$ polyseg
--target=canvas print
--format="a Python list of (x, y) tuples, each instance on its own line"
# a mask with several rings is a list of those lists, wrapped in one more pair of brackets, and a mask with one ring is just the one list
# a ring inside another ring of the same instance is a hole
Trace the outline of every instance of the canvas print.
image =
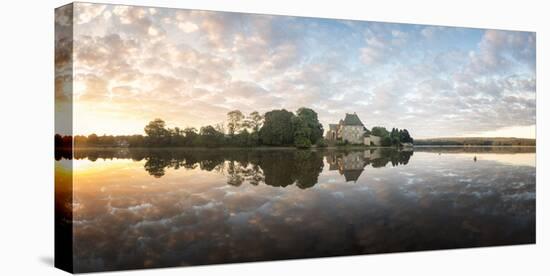
[(72, 2), (55, 10), (55, 266), (73, 273), (279, 260), (525, 244), (535, 244), (536, 165), (535, 161), (536, 89), (536, 36), (534, 32), (392, 23)]

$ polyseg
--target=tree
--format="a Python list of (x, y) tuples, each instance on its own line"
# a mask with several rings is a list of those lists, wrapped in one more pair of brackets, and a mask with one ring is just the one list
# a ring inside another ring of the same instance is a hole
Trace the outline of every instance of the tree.
[(179, 127), (175, 127), (172, 131), (173, 135), (176, 136), (183, 136), (183, 132)]
[(249, 145), (252, 146), (256, 146), (260, 144), (260, 141), (259, 132), (253, 132), (249, 134)]
[(158, 118), (150, 122), (145, 126), (144, 130), (148, 137), (147, 136), (149, 143), (150, 143), (154, 145), (161, 146), (168, 144), (168, 140), (170, 135), (169, 131), (165, 128), (166, 126), (165, 122), (162, 120)]
[(390, 137), (397, 137), (398, 135), (398, 129), (394, 128), (393, 127), (390, 133)]
[(382, 137), (389, 136), (389, 133), (385, 127), (376, 126), (371, 129), (371, 134), (375, 136)]
[(302, 107), (296, 111), (297, 116), (295, 117), (299, 118), (299, 125), (301, 129), (295, 129), (303, 135), (308, 139), (309, 139), (311, 144), (316, 143), (323, 135), (323, 125), (319, 122), (317, 113), (309, 108)]
[(104, 134), (100, 137), (99, 138), (99, 144), (102, 146), (109, 147), (116, 146), (115, 139), (113, 136), (108, 136)]
[(320, 148), (328, 147), (328, 143), (327, 142), (324, 138), (320, 138), (316, 143), (316, 146)]
[(401, 129), (399, 133), (401, 142), (406, 143), (413, 143), (413, 139), (410, 135), (407, 129), (403, 129), (402, 131)]
[(284, 109), (280, 110), (275, 110), (268, 112), (264, 115), (264, 123), (260, 130), (260, 138), (262, 143), (266, 145), (280, 146), (283, 145), (292, 145), (294, 142), (294, 132), (293, 125), (292, 121), (295, 116), (292, 112), (291, 112)]
[(220, 123), (219, 123), (214, 126), (214, 127), (216, 130), (217, 131), (223, 134), (225, 134), (225, 127), (223, 123), (224, 122)]
[(227, 127), (228, 133), (231, 137), (232, 136), (240, 131), (240, 130), (243, 126), (242, 122), (245, 117), (244, 116), (241, 111), (237, 110), (234, 110), (227, 113), (227, 121), (228, 119)]
[(129, 144), (130, 147), (141, 147), (145, 145), (144, 138), (142, 135), (130, 135), (132, 136), (128, 136), (127, 140)]
[(390, 135), (391, 140), (391, 144), (394, 145), (400, 145), (401, 141), (399, 131), (397, 128), (392, 128)]
[(259, 131), (261, 128), (263, 124), (264, 118), (261, 114), (256, 111), (252, 111), (244, 121), (243, 123), (243, 127), (247, 129), (250, 129), (250, 131), (248, 139), (248, 143), (250, 146), (254, 146), (259, 144)]
[(221, 143), (223, 138), (223, 134), (219, 132), (212, 126), (208, 125), (209, 126), (202, 127), (200, 130), (200, 139), (201, 145), (205, 146), (214, 147), (219, 146)]
[(295, 147), (302, 149), (309, 148), (311, 147), (311, 143), (309, 139), (307, 137), (303, 136), (299, 136), (295, 137)]
[(294, 141), (304, 138), (305, 139), (310, 140), (309, 138), (311, 134), (311, 129), (307, 126), (306, 122), (302, 118), (294, 116), (293, 118), (292, 116), (292, 127), (294, 131)]
[(65, 136), (64, 136), (57, 134), (55, 136), (55, 147), (58, 148), (72, 148), (73, 145), (72, 144), (73, 137), (69, 135)]
[(234, 136), (232, 141), (235, 146), (246, 147), (246, 146), (250, 146), (250, 135), (246, 128), (242, 130), (242, 131)]
[(84, 147), (88, 146), (87, 143), (87, 137), (82, 135), (75, 135), (73, 138), (74, 147)]
[(193, 146), (197, 143), (198, 137), (197, 129), (192, 127), (188, 127), (184, 129), (183, 132), (185, 135), (183, 142), (185, 146)]
[(256, 111), (252, 111), (254, 112), (251, 112), (244, 122), (244, 125), (245, 127), (250, 129), (252, 133), (257, 132), (259, 131), (262, 125), (264, 117)]
[(94, 133), (95, 134), (90, 134), (87, 138), (87, 144), (90, 146), (97, 146), (99, 141), (99, 140), (98, 136)]
[(392, 140), (389, 135), (388, 135), (381, 137), (381, 145), (384, 146), (391, 146), (392, 144)]
[(173, 128), (175, 129), (169, 129), (170, 137), (170, 145), (175, 146), (182, 146), (184, 143), (184, 132), (178, 127)]

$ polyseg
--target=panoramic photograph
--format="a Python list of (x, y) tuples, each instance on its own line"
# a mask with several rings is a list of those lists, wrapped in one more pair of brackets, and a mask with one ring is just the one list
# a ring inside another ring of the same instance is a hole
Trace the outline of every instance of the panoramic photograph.
[(210, 11), (83, 3), (74, 3), (55, 9), (55, 138), (55, 266), (75, 273), (404, 252), (527, 244), (536, 243), (536, 33), (530, 32)]

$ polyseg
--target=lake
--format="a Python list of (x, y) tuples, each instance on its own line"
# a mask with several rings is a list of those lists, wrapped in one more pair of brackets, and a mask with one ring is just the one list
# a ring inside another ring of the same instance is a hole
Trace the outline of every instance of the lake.
[(56, 196), (66, 203), (56, 206), (56, 224), (73, 233), (74, 269), (78, 272), (210, 264), (412, 251), (535, 243), (535, 147), (420, 147), (413, 150), (374, 149), (323, 150), (267, 149), (174, 149), (152, 150), (110, 149), (77, 149), (72, 160), (61, 154), (56, 157)]

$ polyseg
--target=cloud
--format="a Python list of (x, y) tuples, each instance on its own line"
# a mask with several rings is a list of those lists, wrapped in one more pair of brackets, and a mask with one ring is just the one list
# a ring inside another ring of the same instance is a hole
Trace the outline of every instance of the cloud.
[(366, 47), (361, 49), (361, 54), (362, 52), (361, 58), (363, 62), (369, 65), (374, 64), (378, 62), (383, 60), (384, 56), (385, 57), (382, 49), (373, 47)]
[[(145, 123), (152, 118), (163, 117), (172, 125), (197, 127), (222, 122), (228, 110), (241, 109), (245, 114), (255, 110), (263, 112), (276, 108), (296, 109), (302, 106), (314, 107), (325, 126), (342, 118), (346, 112), (357, 112), (368, 127), (379, 125), (409, 129), (415, 137), (441, 135), (450, 136), (492, 130), (507, 126), (533, 125), (535, 120), (535, 37), (533, 33), (441, 27), (287, 17), (170, 9), (150, 9), (139, 7), (106, 5), (105, 8), (82, 8), (84, 22), (75, 29), (75, 82), (78, 87), (87, 87), (77, 101), (82, 105), (95, 106), (91, 114), (85, 114), (92, 126), (94, 115), (107, 118), (117, 112)], [(141, 128), (120, 128), (121, 133), (142, 132)], [(88, 132), (101, 130), (101, 123), (92, 130), (81, 130)], [(106, 92), (110, 101), (104, 102)]]
[(117, 16), (122, 24), (132, 24), (139, 20), (141, 20), (145, 18), (146, 12), (145, 8), (129, 6), (116, 5), (112, 10), (113, 14)]
[(90, 74), (80, 74), (75, 77), (74, 82), (75, 82), (74, 89), (74, 94), (79, 100), (88, 101), (92, 100), (97, 101), (102, 101), (106, 99), (109, 95), (108, 82), (101, 78), (96, 75)]
[[(115, 17), (118, 24), (113, 27), (120, 29), (126, 36), (141, 37), (145, 35), (154, 37), (165, 34), (164, 28), (154, 22), (153, 18), (156, 14), (156, 9), (149, 9), (144, 7), (132, 6), (125, 6), (117, 5), (112, 8), (112, 13)], [(119, 34), (120, 32), (114, 32)]]
[(383, 65), (391, 63), (394, 59), (399, 59), (402, 49), (409, 46), (407, 44), (411, 35), (406, 32), (394, 27), (394, 24), (390, 24), (386, 25), (378, 23), (374, 23), (368, 26), (364, 32), (365, 47), (360, 48), (361, 57), (360, 57), (363, 62), (368, 65)]
[(522, 66), (534, 71), (535, 55), (535, 38), (533, 33), (523, 32), (516, 32), (493, 30), (487, 30), (484, 34), (480, 43), (478, 52), (470, 52), (471, 65), (470, 69), (479, 74), (495, 73), (512, 69), (518, 66)]
[(382, 62), (387, 55), (390, 47), (388, 42), (384, 38), (380, 36), (376, 36), (373, 32), (369, 30), (368, 35), (365, 39), (366, 47), (361, 48), (361, 57), (362, 61), (368, 65), (371, 65), (380, 62)]
[(76, 18), (76, 24), (84, 24), (88, 23), (96, 18), (101, 15), (106, 8), (106, 5), (95, 4), (89, 3), (80, 3), (74, 6), (75, 10)]
[(198, 26), (195, 24), (191, 22), (179, 22), (177, 26), (183, 31), (186, 33), (190, 33), (194, 32), (198, 30)]

